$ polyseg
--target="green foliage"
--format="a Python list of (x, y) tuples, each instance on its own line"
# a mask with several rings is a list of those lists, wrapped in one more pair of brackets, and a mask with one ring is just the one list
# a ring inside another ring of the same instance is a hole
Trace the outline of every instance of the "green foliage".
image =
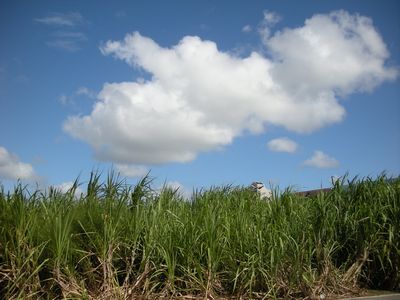
[(337, 181), (331, 191), (312, 197), (303, 197), (286, 190), (281, 196), (276, 191), (271, 201), (261, 200), (257, 194), (246, 188), (228, 186), (193, 192), (191, 200), (184, 199), (177, 190), (165, 187), (157, 194), (151, 188), (151, 179), (148, 174), (134, 186), (129, 186), (111, 171), (105, 183), (100, 183), (100, 174), (91, 174), (86, 194), (79, 197), (75, 196), (78, 180), (67, 194), (51, 189), (45, 193), (31, 193), (19, 183), (11, 194), (0, 190), (0, 298), (10, 299), (69, 298), (94, 299), (127, 299), (135, 295), (154, 296), (200, 295), (206, 297), (243, 295), (253, 298), (295, 298), (325, 296), (353, 292), (362, 287), (400, 290), (400, 179), (388, 179), (384, 174), (375, 180), (369, 178)]

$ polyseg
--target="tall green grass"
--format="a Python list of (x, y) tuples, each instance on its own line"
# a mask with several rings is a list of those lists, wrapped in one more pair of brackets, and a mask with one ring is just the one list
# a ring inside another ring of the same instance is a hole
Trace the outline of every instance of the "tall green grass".
[(11, 194), (0, 189), (0, 299), (40, 299), (69, 298), (92, 299), (129, 299), (142, 295), (146, 297), (178, 297), (188, 295), (210, 298), (230, 296), (256, 298), (297, 298), (326, 296), (358, 292), (361, 287), (400, 290), (400, 179), (388, 180), (385, 174), (374, 180), (368, 178), (336, 181), (331, 192), (312, 197), (302, 197), (287, 191), (268, 202), (259, 198), (257, 194), (247, 188), (227, 186), (194, 192), (189, 202), (178, 191), (166, 187), (158, 194), (152, 191), (150, 177), (146, 176), (134, 186), (129, 186), (111, 171), (104, 183), (100, 182), (100, 174), (92, 173), (85, 195), (76, 196), (78, 181), (66, 194), (54, 189), (31, 192), (19, 183)]

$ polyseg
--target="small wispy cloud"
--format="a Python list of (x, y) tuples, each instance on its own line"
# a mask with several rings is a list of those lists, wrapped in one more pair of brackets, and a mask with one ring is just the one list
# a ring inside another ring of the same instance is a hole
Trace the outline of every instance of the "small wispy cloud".
[(271, 28), (275, 25), (281, 20), (281, 16), (276, 13), (271, 11), (265, 10), (263, 13), (264, 17), (262, 21), (260, 23), (258, 27), (258, 32), (260, 36), (262, 41), (266, 44), (271, 34)]
[(75, 52), (81, 49), (84, 42), (88, 40), (85, 34), (81, 32), (69, 32), (59, 31), (51, 34), (51, 36), (53, 39), (46, 42), (46, 45), (53, 48), (57, 48), (63, 50), (71, 52)]
[(252, 31), (252, 27), (249, 25), (245, 25), (242, 29), (241, 31), (245, 33), (248, 33)]
[(24, 74), (18, 74), (20, 75), (16, 75), (15, 80), (15, 82), (23, 84), (26, 84), (30, 82), (30, 77)]
[(310, 159), (304, 161), (303, 164), (305, 166), (320, 168), (335, 168), (339, 166), (339, 162), (334, 158), (328, 155), (321, 151), (317, 150)]
[(34, 19), (35, 21), (46, 25), (53, 26), (62, 26), (73, 27), (84, 23), (84, 19), (82, 15), (80, 13), (76, 12), (61, 13), (53, 12), (47, 16), (40, 18), (36, 18)]
[(53, 13), (47, 16), (42, 18), (38, 18), (34, 19), (36, 22), (61, 29), (61, 30), (54, 31), (49, 34), (50, 39), (44, 43), (49, 47), (58, 49), (70, 52), (74, 52), (79, 51), (87, 40), (85, 33), (75, 30), (80, 26), (87, 23), (81, 14), (77, 12), (70, 12), (68, 13)]
[(83, 96), (82, 95), (92, 99), (96, 98), (96, 92), (88, 88), (83, 86), (83, 87), (78, 88), (76, 92), (76, 96), (77, 95)]
[(58, 102), (62, 104), (63, 105), (68, 105), (70, 102), (70, 100), (68, 96), (64, 94), (61, 94), (58, 98)]
[(206, 24), (203, 23), (199, 25), (200, 30), (205, 31), (210, 30), (210, 26)]
[(81, 32), (65, 31), (57, 31), (55, 32), (50, 35), (56, 38), (72, 39), (82, 41), (87, 40), (87, 38), (85, 34)]
[(264, 22), (270, 25), (274, 25), (280, 21), (281, 20), (281, 16), (276, 13), (271, 11), (266, 10), (263, 12), (264, 18)]
[(120, 10), (116, 12), (115, 11), (114, 16), (116, 18), (123, 18), (127, 16), (126, 12), (124, 10)]
[(81, 98), (85, 98), (94, 99), (97, 97), (97, 93), (93, 90), (89, 89), (88, 87), (82, 86), (75, 91), (75, 92), (67, 94), (65, 93), (60, 94), (57, 99), (60, 104), (64, 106), (68, 106), (73, 108), (77, 110), (79, 110), (79, 101)]
[(21, 67), (21, 63), (17, 58), (13, 58), (13, 59), (9, 61), (7, 65), (1, 65), (0, 68), (0, 84), (7, 81), (10, 82), (24, 85), (29, 83), (31, 79), (30, 78), (30, 77), (23, 73), (23, 68)]
[(55, 48), (71, 52), (75, 52), (81, 49), (81, 47), (74, 41), (69, 40), (65, 40), (57, 39), (58, 40), (54, 40), (48, 41), (45, 43), (48, 47)]
[(277, 138), (270, 141), (267, 144), (268, 149), (275, 152), (283, 152), (292, 153), (296, 152), (296, 151), (298, 147), (297, 143), (289, 139), (289, 138), (284, 137), (282, 138)]

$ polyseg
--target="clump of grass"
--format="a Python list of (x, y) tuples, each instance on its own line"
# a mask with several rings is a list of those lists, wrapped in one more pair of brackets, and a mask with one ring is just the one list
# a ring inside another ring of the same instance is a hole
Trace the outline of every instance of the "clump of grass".
[(345, 177), (335, 183), (331, 191), (311, 197), (303, 197), (287, 191), (282, 194), (274, 193), (274, 198), (268, 202), (259, 198), (257, 194), (244, 187), (223, 186), (194, 192), (190, 200), (184, 199), (178, 190), (164, 187), (160, 193), (153, 193), (151, 186), (152, 179), (147, 175), (134, 186), (128, 185), (114, 173), (110, 172), (105, 182), (101, 183), (99, 173), (92, 173), (85, 195), (75, 196), (78, 180), (66, 194), (50, 188), (45, 194), (38, 191), (31, 193), (19, 183), (10, 194), (0, 190), (0, 298), (12, 299), (67, 298), (96, 299), (127, 299), (138, 296), (151, 297), (159, 296), (177, 297), (187, 295), (211, 298), (226, 296), (257, 298), (303, 298), (356, 293), (363, 287), (400, 290), (400, 179), (390, 179), (383, 175), (374, 180), (369, 178), (349, 180)]

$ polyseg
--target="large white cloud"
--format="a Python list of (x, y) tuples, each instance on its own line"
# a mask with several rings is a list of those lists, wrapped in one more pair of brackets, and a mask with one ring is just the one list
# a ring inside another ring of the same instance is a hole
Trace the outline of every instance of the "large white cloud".
[(338, 94), (347, 94), (356, 91), (370, 91), (384, 80), (393, 79), (397, 76), (397, 70), (385, 66), (385, 61), (390, 55), (379, 33), (375, 30), (371, 19), (363, 16), (351, 15), (344, 11), (337, 11), (327, 15), (316, 15), (306, 21), (303, 27), (292, 29), (286, 29), (277, 33), (267, 41), (266, 46), (273, 53), (276, 65), (273, 71), (274, 78), (288, 91), (296, 94), (314, 97), (323, 91)]
[(255, 52), (243, 58), (219, 50), (214, 42), (202, 40), (195, 36), (186, 36), (176, 45), (170, 48), (162, 48), (154, 41), (135, 32), (127, 35), (123, 41), (109, 41), (101, 47), (102, 53), (123, 60), (134, 68), (141, 68), (153, 76), (147, 81), (112, 83), (105, 84), (90, 115), (69, 117), (64, 124), (64, 130), (71, 135), (90, 144), (97, 159), (124, 164), (153, 164), (171, 162), (186, 162), (194, 159), (198, 153), (218, 149), (232, 142), (234, 138), (245, 133), (262, 133), (268, 125), (282, 126), (289, 130), (302, 133), (310, 132), (343, 119), (345, 112), (338, 99), (341, 95), (363, 90), (370, 90), (383, 81), (396, 78), (396, 70), (385, 66), (385, 61), (389, 55), (384, 43), (368, 18), (340, 11), (325, 15), (316, 15), (306, 21), (303, 27), (285, 30), (263, 38), (267, 51), (272, 54), (272, 59)]
[(33, 168), (30, 164), (22, 162), (19, 159), (16, 155), (11, 153), (4, 147), (0, 147), (0, 178), (2, 178), (11, 180), (15, 180), (19, 179), (23, 180), (25, 179), (32, 180), (38, 178)]

